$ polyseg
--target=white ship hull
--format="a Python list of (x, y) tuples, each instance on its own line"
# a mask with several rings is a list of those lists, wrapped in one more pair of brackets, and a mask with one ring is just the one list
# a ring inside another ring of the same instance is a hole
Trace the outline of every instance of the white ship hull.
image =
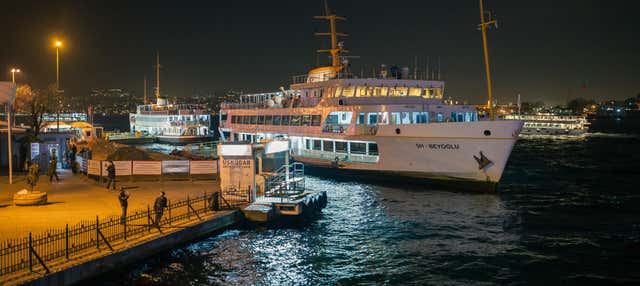
[[(327, 137), (319, 137), (317, 133), (309, 133), (291, 132), (286, 134), (292, 141), (292, 150), (294, 159), (309, 165), (349, 170), (372, 171), (423, 178), (434, 179), (469, 181), (494, 184), (499, 182), (513, 147), (523, 124), (522, 121), (477, 121), (475, 122), (455, 122), (426, 124), (382, 125), (378, 126), (375, 135), (357, 136), (347, 136), (327, 134)], [(365, 156), (342, 153), (311, 150), (304, 148), (304, 140), (310, 138), (344, 140), (354, 142), (375, 142), (378, 147), (378, 156)], [(486, 165), (480, 164), (484, 154)], [(233, 132), (243, 132), (243, 130), (227, 130)]]
[[(373, 140), (378, 143), (379, 153), (379, 159), (377, 163), (358, 163), (338, 160), (337, 167), (335, 161), (321, 160), (297, 155), (296, 159), (312, 165), (322, 165), (355, 170), (371, 170), (397, 173), (417, 177), (436, 179), (456, 179), (495, 183), (499, 181), (506, 165), (519, 131), (522, 126), (522, 122), (516, 121), (482, 121), (478, 122), (445, 123), (439, 124), (419, 124), (395, 126), (380, 126), (377, 135), (360, 139)], [(482, 153), (491, 163), (481, 169), (475, 158), (480, 158)], [(488, 136), (483, 135), (484, 130), (490, 130), (492, 135)], [(396, 128), (400, 128), (400, 134), (395, 133)]]

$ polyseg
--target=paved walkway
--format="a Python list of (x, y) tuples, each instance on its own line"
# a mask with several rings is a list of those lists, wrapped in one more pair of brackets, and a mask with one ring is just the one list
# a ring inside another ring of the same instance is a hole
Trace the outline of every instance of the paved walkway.
[[(41, 175), (36, 190), (48, 192), (49, 205), (22, 207), (13, 205), (12, 200), (13, 194), (19, 190), (27, 187), (23, 175), (14, 176), (13, 184), (9, 185), (7, 176), (0, 176), (0, 241), (10, 238), (25, 237), (31, 232), (35, 233), (42, 232), (52, 227), (64, 227), (67, 223), (71, 225), (83, 220), (94, 220), (96, 215), (102, 217), (112, 215), (119, 215), (121, 211), (117, 197), (119, 191), (107, 190), (103, 185), (82, 175), (73, 175), (70, 171), (60, 172), (60, 182), (49, 183), (47, 175)], [(129, 210), (146, 209), (148, 204), (152, 206), (155, 199), (161, 191), (165, 191), (169, 200), (182, 200), (189, 196), (193, 197), (219, 190), (219, 181), (154, 181), (132, 182), (127, 178), (122, 182), (118, 182), (118, 188), (123, 185), (131, 195), (129, 202)]]

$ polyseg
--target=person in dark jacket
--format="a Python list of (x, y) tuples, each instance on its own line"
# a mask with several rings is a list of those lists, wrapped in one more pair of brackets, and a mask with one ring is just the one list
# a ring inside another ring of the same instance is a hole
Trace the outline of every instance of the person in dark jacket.
[(109, 164), (107, 168), (108, 177), (107, 178), (107, 182), (108, 182), (106, 187), (108, 190), (111, 184), (114, 191), (116, 188), (116, 170), (113, 161), (109, 161)]
[(167, 206), (167, 199), (165, 196), (165, 192), (161, 192), (161, 195), (157, 198), (156, 199), (154, 204), (155, 218), (154, 224), (159, 227), (161, 219), (163, 215), (164, 210)]
[(124, 187), (122, 187), (121, 186), (120, 191), (118, 198), (122, 209), (121, 222), (121, 224), (124, 224), (126, 219), (126, 215), (128, 204), (128, 199), (130, 195), (126, 192), (125, 191)]
[(49, 181), (52, 182), (53, 178), (54, 177), (55, 177), (57, 182), (59, 182), (60, 181), (57, 173), (57, 159), (54, 155), (50, 161), (48, 168)]

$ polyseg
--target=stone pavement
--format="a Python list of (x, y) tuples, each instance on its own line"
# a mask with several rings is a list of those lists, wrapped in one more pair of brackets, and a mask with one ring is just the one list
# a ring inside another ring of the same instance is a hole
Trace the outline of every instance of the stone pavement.
[[(38, 233), (53, 227), (60, 228), (67, 224), (71, 225), (83, 220), (95, 220), (96, 215), (101, 217), (113, 215), (119, 215), (121, 211), (118, 199), (118, 191), (107, 190), (104, 185), (82, 175), (74, 175), (69, 171), (59, 171), (61, 181), (49, 183), (46, 175), (41, 175), (36, 190), (47, 192), (49, 204), (40, 206), (14, 206), (12, 202), (13, 194), (27, 186), (23, 175), (14, 176), (13, 184), (9, 185), (7, 176), (0, 176), (0, 241), (10, 238), (27, 237), (29, 232)], [(131, 182), (128, 177), (122, 181), (118, 181), (118, 188), (123, 185), (131, 195), (129, 199), (128, 211), (147, 209), (148, 204), (152, 208), (155, 198), (164, 190), (169, 200), (182, 200), (189, 196), (193, 197), (219, 190), (219, 181), (141, 181)]]

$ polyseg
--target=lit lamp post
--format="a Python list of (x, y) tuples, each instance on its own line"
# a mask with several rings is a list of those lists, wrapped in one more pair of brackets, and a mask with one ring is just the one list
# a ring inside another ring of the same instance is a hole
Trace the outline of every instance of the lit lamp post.
[[(7, 124), (8, 154), (9, 176), (9, 184), (12, 184), (13, 162), (12, 145), (11, 132), (12, 134), (11, 126), (12, 124), (11, 119), (12, 113), (11, 115), (12, 103), (13, 102), (9, 101), (6, 106)], [(20, 69), (13, 68), (11, 69), (12, 77), (12, 82), (15, 89), (15, 73), (20, 73)]]
[(57, 40), (55, 43), (56, 51), (56, 91), (60, 90), (59, 89), (59, 50), (62, 45), (62, 42)]
[(60, 104), (60, 100), (59, 95), (60, 91), (59, 80), (59, 51), (62, 46), (62, 42), (58, 40), (56, 40), (54, 46), (55, 44), (56, 50), (56, 88), (55, 92), (57, 103), (57, 126), (56, 130), (59, 134), (59, 122)]
[(20, 69), (13, 68), (11, 69), (12, 77), (12, 83), (15, 84), (15, 73), (19, 73), (21, 72)]

